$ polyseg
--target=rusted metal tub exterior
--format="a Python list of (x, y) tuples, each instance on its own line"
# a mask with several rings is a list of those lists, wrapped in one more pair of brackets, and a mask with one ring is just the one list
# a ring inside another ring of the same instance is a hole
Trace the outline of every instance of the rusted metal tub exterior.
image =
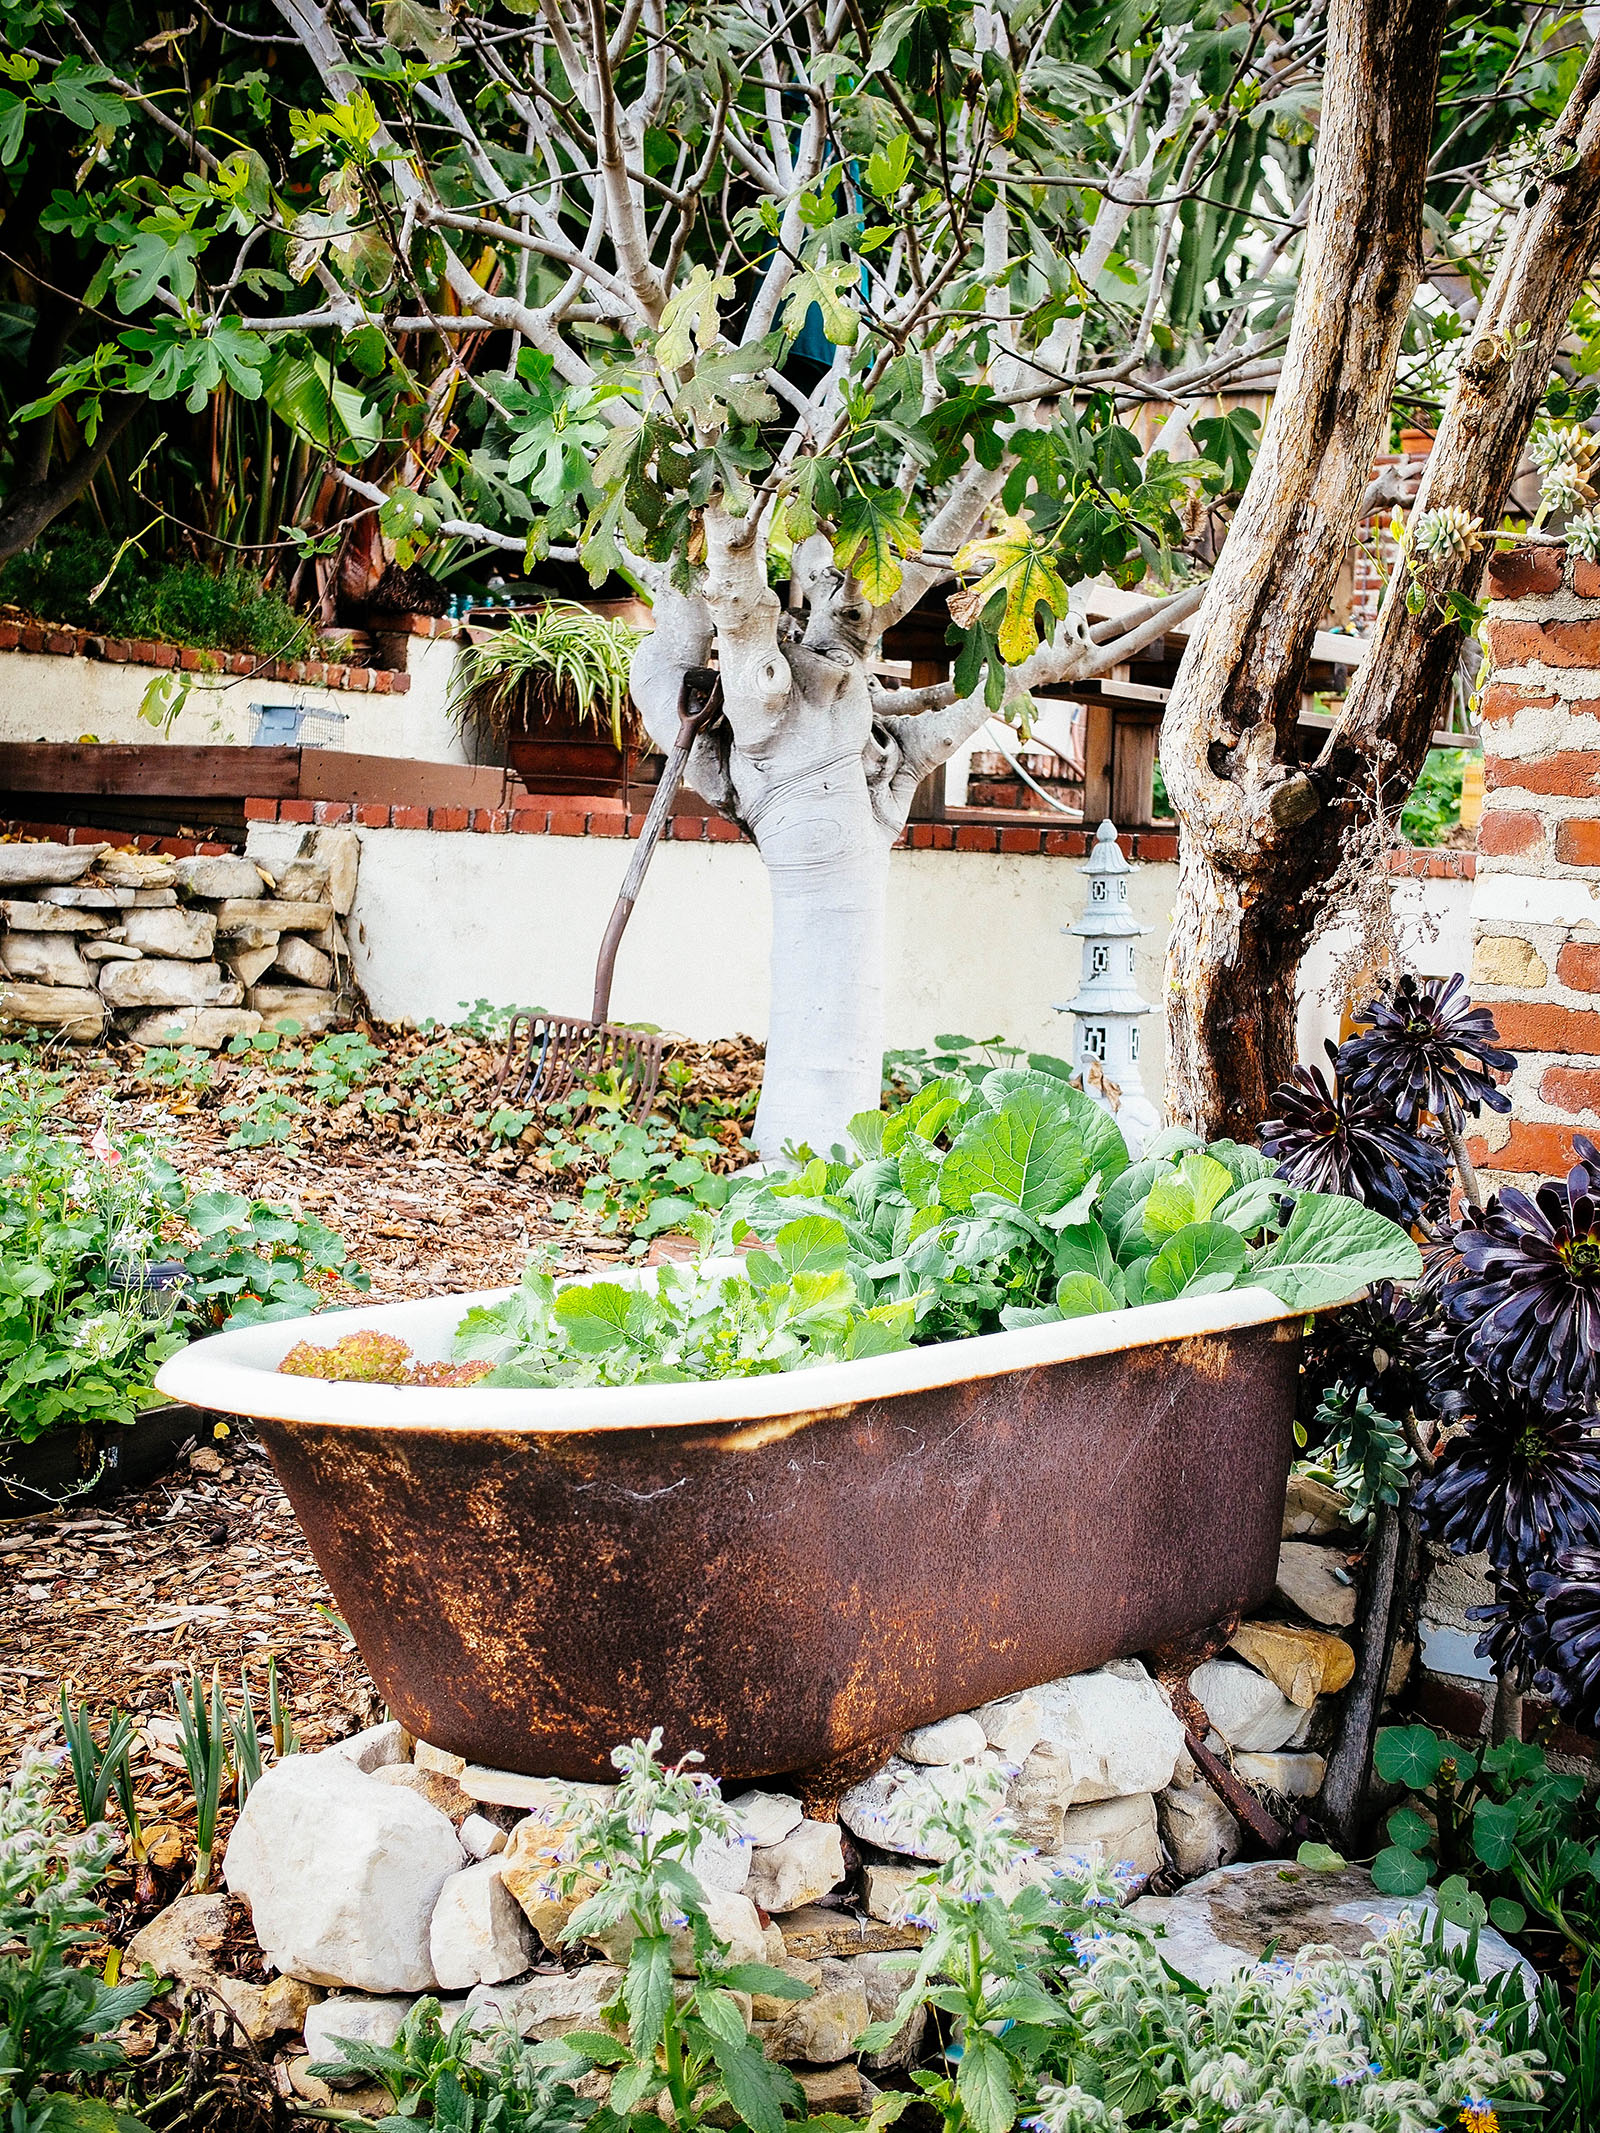
[(945, 1714), (1164, 1642), (1265, 1598), (1275, 1581), (1303, 1319), (1260, 1290), (992, 1336), (786, 1376), (612, 1391), (411, 1390), (279, 1377), (274, 1365), (294, 1340), (377, 1326), (438, 1357), (471, 1297), (366, 1309), (217, 1336), (165, 1365), (161, 1389), (204, 1408), (254, 1415), (298, 1518), (377, 1685), (404, 1725), (436, 1746), (498, 1768), (583, 1779), (607, 1776), (612, 1745), (661, 1724), (669, 1751), (698, 1748), (719, 1778), (742, 1779), (812, 1769)]

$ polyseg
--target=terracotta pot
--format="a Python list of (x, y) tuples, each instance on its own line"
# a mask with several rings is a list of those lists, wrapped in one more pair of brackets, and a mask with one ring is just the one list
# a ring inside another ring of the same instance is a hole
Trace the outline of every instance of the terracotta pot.
[(194, 1345), (162, 1369), (162, 1389), (205, 1408), (253, 1416), (334, 1596), (389, 1707), (418, 1736), (480, 1764), (582, 1780), (607, 1776), (611, 1746), (661, 1724), (669, 1751), (698, 1748), (724, 1780), (814, 1768), (985, 1700), (1166, 1642), (1266, 1599), (1275, 1581), (1304, 1315), (1258, 1289), (1072, 1320), (783, 1375), (618, 1390), (415, 1389), (333, 1383), (275, 1372), (289, 1346), (371, 1327), (399, 1335), (424, 1359), (442, 1358), (472, 1297), (452, 1296), (241, 1329)]

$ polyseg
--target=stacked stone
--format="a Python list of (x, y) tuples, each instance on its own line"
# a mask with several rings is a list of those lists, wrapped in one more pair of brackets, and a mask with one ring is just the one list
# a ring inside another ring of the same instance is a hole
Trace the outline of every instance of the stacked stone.
[(1488, 637), (1494, 676), (1482, 699), (1486, 800), (1480, 830), (1474, 922), (1473, 994), (1492, 1010), (1506, 1046), (1517, 1055), (1509, 1115), (1486, 1115), (1468, 1150), (1491, 1173), (1486, 1184), (1559, 1174), (1570, 1166), (1573, 1134), (1600, 1134), (1600, 584), (1600, 565), (1550, 545), (1523, 545), (1491, 559)]
[(72, 1041), (92, 1041), (110, 1024), (140, 1046), (187, 1044), (214, 1051), (236, 1036), (295, 1023), (306, 1033), (328, 1028), (349, 1014), (349, 953), (341, 922), (353, 905), (359, 845), (353, 831), (325, 829), (309, 833), (299, 854), (275, 881), (246, 858), (228, 854), (175, 858), (100, 845), (29, 843), (0, 846), (0, 1022), (55, 1028)]

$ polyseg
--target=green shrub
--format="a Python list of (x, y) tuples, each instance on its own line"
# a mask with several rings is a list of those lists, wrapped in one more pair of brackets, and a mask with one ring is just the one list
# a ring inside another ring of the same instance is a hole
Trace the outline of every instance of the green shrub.
[(270, 659), (305, 656), (312, 628), (282, 597), (249, 573), (232, 568), (214, 572), (193, 560), (167, 561), (130, 550), (118, 560), (118, 544), (108, 537), (71, 528), (51, 531), (40, 544), (0, 567), (0, 600), (40, 618), (121, 636), (162, 640), (203, 649), (248, 651)]

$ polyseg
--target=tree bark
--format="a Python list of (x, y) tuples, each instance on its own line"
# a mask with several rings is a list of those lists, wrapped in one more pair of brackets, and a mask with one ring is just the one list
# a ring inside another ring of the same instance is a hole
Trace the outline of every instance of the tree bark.
[(1421, 269), (1422, 213), (1447, 0), (1335, 0), (1331, 15), (1321, 131), (1299, 294), (1282, 374), (1256, 463), (1212, 581), (1201, 625), (1190, 641), (1166, 715), (1161, 761), (1181, 826), (1179, 894), (1168, 954), (1168, 1107), (1173, 1118), (1209, 1135), (1249, 1136), (1293, 1055), (1293, 977), (1303, 941), (1280, 907), (1284, 841), (1318, 809), (1317, 794), (1294, 765), (1294, 733), (1311, 642), (1352, 537), (1388, 406), (1400, 340)]
[[(0, 565), (31, 545), (48, 526), (82, 496), (142, 402), (131, 397), (106, 407), (93, 447), (83, 447), (73, 459), (60, 465), (54, 474), (43, 473), (13, 489), (0, 508)], [(51, 418), (45, 417), (40, 425), (48, 432)]]

